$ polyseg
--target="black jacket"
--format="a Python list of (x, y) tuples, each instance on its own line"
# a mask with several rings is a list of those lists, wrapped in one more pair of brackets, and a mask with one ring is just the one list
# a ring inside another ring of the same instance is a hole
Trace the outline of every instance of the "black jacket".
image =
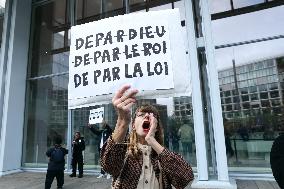
[(270, 159), (271, 167), (273, 174), (274, 177), (281, 189), (284, 189), (284, 134), (281, 134), (281, 135), (277, 137), (273, 143), (272, 148), (271, 147)]
[(85, 144), (84, 137), (81, 137), (77, 139), (76, 138), (74, 145), (72, 141), (72, 146), (73, 152), (72, 154), (74, 159), (75, 156), (75, 158), (77, 157), (81, 157), (83, 156), (82, 151), (86, 150), (85, 149)]
[(106, 129), (100, 130), (99, 130), (93, 127), (90, 127), (90, 129), (92, 132), (93, 133), (98, 136), (100, 137), (99, 144), (98, 142), (98, 147), (100, 150), (100, 145), (101, 137), (103, 137), (103, 142), (104, 144), (112, 133), (112, 128), (111, 130), (110, 126), (107, 125), (105, 128)]
[(47, 149), (46, 156), (50, 159), (48, 164), (48, 170), (64, 170), (65, 168), (65, 158), (63, 162), (58, 162), (60, 163), (53, 162), (50, 158), (53, 151), (56, 149), (54, 148), (60, 148), (60, 151), (61, 149), (65, 157), (66, 154), (68, 154), (68, 150), (67, 149), (57, 145), (53, 147), (48, 150)]

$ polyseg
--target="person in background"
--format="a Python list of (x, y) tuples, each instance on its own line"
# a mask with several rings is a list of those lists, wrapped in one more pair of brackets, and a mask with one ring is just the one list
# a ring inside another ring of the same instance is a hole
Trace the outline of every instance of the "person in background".
[[(118, 116), (114, 132), (104, 145), (101, 151), (101, 164), (104, 170), (113, 176), (112, 187), (114, 189), (135, 189), (139, 188), (156, 189), (166, 189), (174, 187), (181, 189), (186, 187), (194, 178), (191, 166), (184, 160), (182, 156), (174, 152), (171, 152), (163, 146), (163, 129), (158, 111), (153, 105), (144, 105), (137, 108), (131, 122), (131, 109), (136, 101), (137, 90), (130, 90), (130, 85), (126, 85), (119, 89), (113, 98), (112, 102), (117, 112)], [(132, 127), (131, 132), (127, 138), (128, 129), (130, 122)]]
[(189, 159), (189, 156), (193, 153), (192, 148), (194, 140), (194, 132), (192, 126), (189, 125), (189, 120), (185, 120), (187, 119), (183, 120), (183, 124), (180, 128), (178, 132), (178, 135), (181, 141), (183, 150), (183, 154), (184, 158)]
[(281, 133), (274, 141), (271, 149), (270, 156), (270, 162), (273, 175), (276, 181), (281, 189), (284, 189), (284, 134)]
[[(94, 126), (93, 126), (90, 124), (88, 124), (88, 126), (91, 131), (91, 132), (100, 137), (100, 142), (98, 146), (98, 150), (100, 154), (101, 150), (101, 149), (103, 145), (109, 137), (111, 135), (112, 131), (111, 127), (104, 121), (102, 123), (102, 130), (99, 130), (98, 127)], [(105, 172), (101, 167), (101, 172), (99, 176), (96, 178), (101, 178), (105, 176)], [(108, 174), (106, 175), (107, 179), (110, 179), (110, 175)]]
[(55, 142), (54, 147), (50, 148), (46, 153), (46, 155), (49, 159), (48, 167), (46, 175), (45, 184), (45, 189), (50, 189), (53, 181), (54, 179), (54, 177), (56, 177), (57, 183), (57, 188), (60, 189), (63, 187), (64, 181), (65, 158), (65, 155), (68, 154), (68, 150), (65, 148), (64, 148), (61, 146), (62, 140), (60, 136), (56, 136), (54, 140)]
[(78, 165), (78, 169), (79, 173), (78, 178), (82, 178), (83, 176), (83, 152), (85, 149), (85, 142), (83, 136), (82, 138), (80, 132), (75, 132), (74, 137), (72, 144), (72, 174), (68, 175), (71, 177), (76, 177), (77, 163)]
[(231, 128), (231, 127), (227, 119), (224, 119), (223, 121), (224, 127), (225, 143), (226, 149), (226, 153), (228, 156), (229, 157), (233, 157), (234, 153), (234, 151), (232, 147), (231, 140), (232, 133)]

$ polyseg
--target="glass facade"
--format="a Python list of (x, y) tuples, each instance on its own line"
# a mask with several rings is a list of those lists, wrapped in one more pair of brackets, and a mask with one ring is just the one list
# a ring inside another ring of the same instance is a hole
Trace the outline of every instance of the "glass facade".
[(1, 0), (0, 3), (0, 46), (2, 43), (2, 36), (3, 28), (4, 18), (5, 8), (6, 0)]
[(53, 140), (56, 135), (62, 136), (65, 145), (67, 145), (68, 119), (68, 83), (69, 35), (70, 24), (68, 24), (68, 17), (66, 13), (67, 9), (66, 0), (53, 1), (46, 2), (40, 5), (36, 4), (33, 8), (33, 19), (31, 43), (32, 45), (30, 49), (31, 52), (27, 87), (26, 121), (25, 134), (25, 142), (23, 152), (23, 165), (29, 167), (46, 167), (47, 159), (45, 155), (46, 150), (53, 145)]
[[(76, 25), (98, 20), (112, 16), (121, 15), (127, 12), (159, 10), (164, 9), (171, 9), (175, 7), (182, 7), (183, 2), (179, 1), (175, 2), (161, 1), (129, 1), (128, 5), (125, 1), (77, 0), (74, 5), (75, 9), (75, 14), (70, 14), (68, 1), (64, 0), (53, 0), (44, 2), (38, 1), (33, 4), (31, 45), (30, 50), (31, 52), (27, 87), (26, 118), (23, 166), (28, 168), (31, 167), (47, 167), (47, 160), (45, 156), (45, 151), (52, 146), (53, 137), (60, 134), (64, 139), (64, 144), (68, 146), (72, 142), (67, 140), (69, 134), (71, 137), (75, 131), (80, 131), (86, 142), (86, 148), (84, 152), (84, 165), (85, 169), (100, 171), (98, 146), (100, 143), (100, 136), (96, 136), (89, 130), (87, 126), (89, 115), (89, 111), (100, 106), (93, 106), (71, 110), (69, 114), (67, 101), (68, 95), (68, 65), (70, 38), (70, 32), (71, 22)], [(164, 140), (166, 147), (181, 154), (195, 167), (196, 163), (194, 132), (192, 112), (191, 94), (180, 97), (173, 97), (158, 99), (148, 99), (140, 100), (137, 104), (154, 104), (160, 112), (165, 135)], [(105, 113), (104, 118), (113, 129), (116, 123), (116, 116), (114, 108), (111, 104), (104, 104)], [(182, 16), (181, 24), (184, 23), (185, 12), (182, 8)], [(184, 77), (190, 79), (190, 74)]]
[[(270, 152), (273, 141), (283, 130), (284, 123), (283, 118), (284, 109), (283, 104), (283, 82), (282, 73), (284, 51), (283, 50), (283, 22), (279, 18), (284, 16), (284, 6), (271, 7), (278, 1), (230, 1), (217, 1), (211, 0), (212, 6), (212, 22), (213, 38), (215, 46), (215, 62), (217, 67), (225, 136), (225, 142), (229, 169), (230, 171), (265, 172), (271, 172), (270, 165)], [(245, 7), (247, 10), (247, 14), (241, 14)], [(230, 17), (224, 16), (230, 12)], [(255, 9), (259, 6), (259, 10)]]
[[(54, 137), (58, 135), (62, 136), (64, 145), (70, 148), (71, 141), (70, 137), (76, 131), (80, 131), (86, 142), (86, 148), (84, 152), (84, 169), (100, 171), (98, 148), (100, 137), (93, 134), (87, 126), (90, 109), (104, 107), (106, 121), (113, 129), (116, 122), (116, 113), (111, 104), (68, 110), (68, 76), (70, 37), (70, 28), (75, 25), (82, 24), (114, 16), (140, 11), (151, 11), (176, 8), (180, 9), (184, 40), (189, 44), (188, 34), (193, 35), (197, 46), (187, 46), (186, 53), (191, 57), (192, 53), (191, 48), (196, 50), (196, 62), (191, 62), (191, 67), (197, 63), (200, 85), (201, 110), (202, 121), (198, 120), (195, 113), (197, 108), (192, 93), (184, 94), (185, 96), (139, 100), (138, 105), (149, 103), (156, 105), (160, 112), (165, 135), (164, 142), (166, 147), (183, 155), (191, 164), (196, 172), (201, 166), (198, 162), (198, 146), (196, 141), (199, 136), (195, 137), (195, 133), (199, 132), (196, 125), (204, 127), (205, 153), (207, 163), (204, 169), (208, 170), (209, 177), (202, 180), (216, 180), (220, 171), (218, 167), (218, 150), (216, 144), (218, 134), (223, 136), (226, 155), (229, 170), (229, 174), (240, 173), (267, 173), (271, 174), (269, 154), (273, 141), (284, 129), (284, 52), (283, 29), (284, 4), (282, 0), (253, 0), (249, 1), (237, 0), (201, 0), (191, 1), (189, 10), (192, 11), (193, 19), (187, 20), (185, 1), (178, 0), (51, 0), (34, 0), (32, 4), (32, 12), (28, 71), (27, 80), (22, 167), (27, 168), (46, 168), (48, 160), (45, 155), (46, 150), (52, 146)], [(212, 99), (220, 94), (220, 112), (224, 134), (216, 129), (214, 106)], [(210, 4), (210, 23), (206, 22), (202, 7), (205, 1)], [(213, 62), (217, 70), (216, 82), (212, 84), (209, 65)], [(187, 31), (187, 27), (193, 21), (194, 31)], [(190, 80), (193, 74), (190, 70), (184, 78)], [(218, 88), (217, 95), (211, 96), (213, 88)], [(208, 50), (208, 44), (213, 44), (213, 51)], [(204, 28), (210, 24), (210, 34)], [(208, 34), (212, 36), (212, 41), (208, 39)]]
[(46, 162), (47, 160), (45, 154), (46, 150), (51, 146), (53, 146), (54, 138), (58, 135), (62, 136), (64, 145), (67, 145), (67, 134), (68, 100), (67, 102), (68, 90), (67, 86), (68, 84), (68, 75), (57, 76), (48, 78), (33, 80), (29, 81), (29, 95), (28, 104), (27, 125), (25, 129), (25, 139), (26, 143), (24, 149), (24, 166), (31, 167), (39, 167), (46, 166)]

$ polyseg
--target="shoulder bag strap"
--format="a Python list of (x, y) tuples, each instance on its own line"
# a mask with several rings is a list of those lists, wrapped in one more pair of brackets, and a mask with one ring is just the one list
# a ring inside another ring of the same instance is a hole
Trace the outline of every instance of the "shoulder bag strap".
[(158, 165), (160, 170), (159, 179), (159, 189), (163, 189), (163, 185), (162, 176), (162, 168), (160, 164), (160, 162), (158, 159)]
[(127, 157), (127, 152), (126, 152), (124, 160), (123, 165), (120, 171), (119, 175), (116, 180), (113, 186), (112, 185), (112, 189), (116, 189), (118, 184), (120, 180), (120, 178), (122, 174), (122, 172), (125, 166), (126, 162), (128, 155)]

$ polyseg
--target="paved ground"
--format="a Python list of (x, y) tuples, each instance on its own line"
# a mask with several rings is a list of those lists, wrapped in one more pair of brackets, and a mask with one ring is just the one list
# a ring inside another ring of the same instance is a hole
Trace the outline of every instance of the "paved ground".
[[(19, 173), (7, 175), (0, 178), (0, 189), (44, 189), (45, 173), (39, 172), (40, 173), (28, 172)], [(96, 179), (97, 175), (86, 175), (82, 178), (71, 178), (67, 175), (65, 175), (65, 180), (64, 189), (110, 189), (111, 180), (107, 180), (106, 178), (102, 179)], [(272, 181), (251, 181), (237, 180), (238, 189), (281, 189), (277, 185), (277, 183)], [(56, 180), (52, 184), (52, 189), (56, 189)]]
[[(7, 175), (0, 178), (0, 189), (44, 189), (45, 175), (45, 173), (40, 173), (42, 172), (37, 173), (31, 172), (22, 172), (24, 173), (19, 173)], [(70, 178), (66, 173), (64, 178), (65, 180), (64, 189), (110, 189), (111, 181), (111, 179), (108, 180), (104, 178), (105, 179), (96, 179), (97, 175), (84, 175), (84, 177), (82, 178), (78, 178), (76, 177)], [(55, 178), (52, 185), (52, 189), (56, 189), (56, 180)]]

